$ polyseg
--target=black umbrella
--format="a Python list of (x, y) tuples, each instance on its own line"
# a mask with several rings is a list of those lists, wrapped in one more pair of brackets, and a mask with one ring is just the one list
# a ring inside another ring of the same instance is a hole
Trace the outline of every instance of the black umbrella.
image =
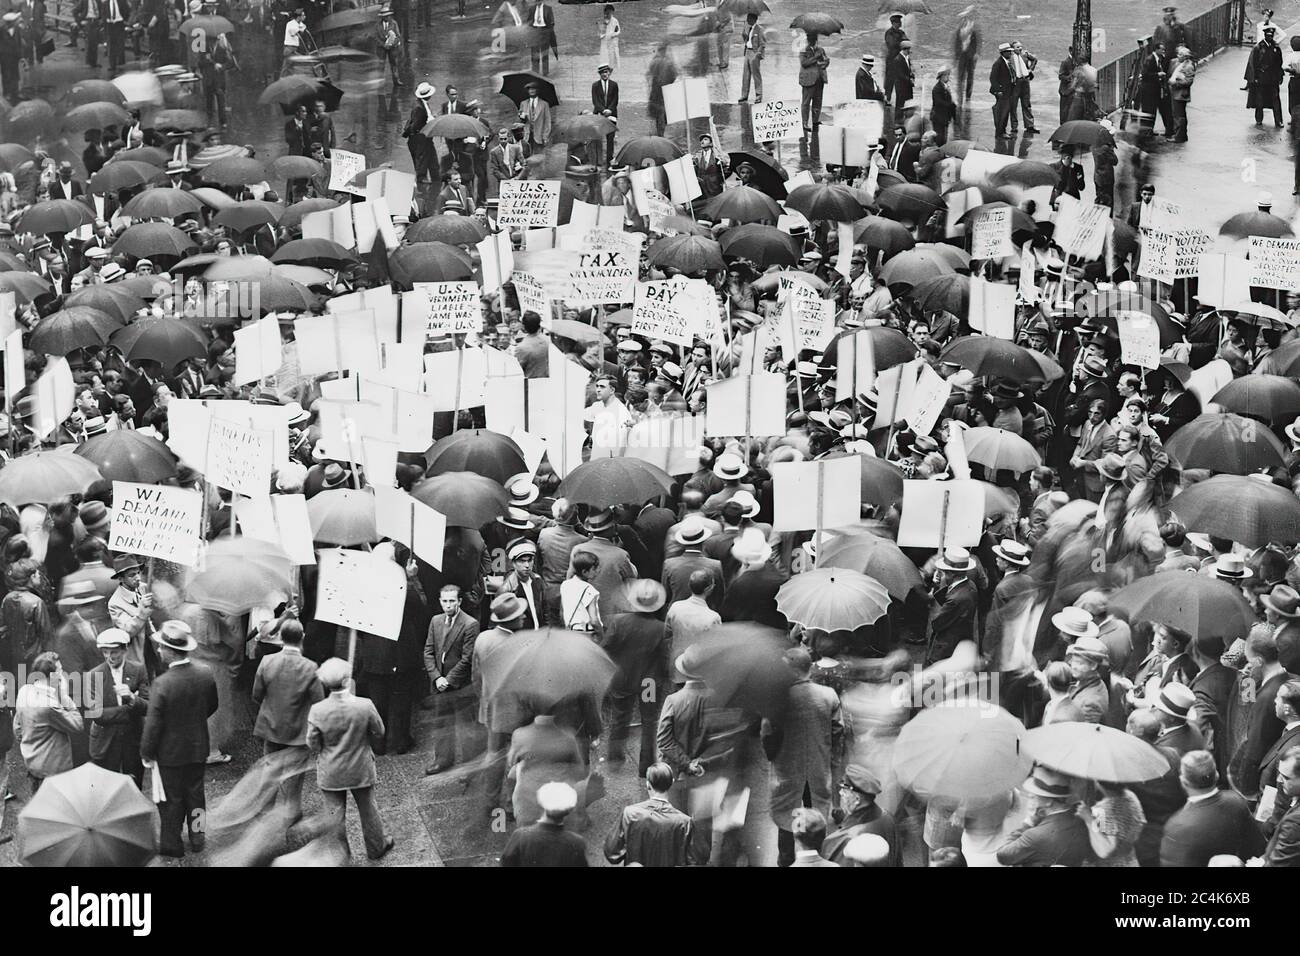
[(487, 236), (487, 229), (475, 219), (464, 216), (450, 215), (437, 215), (417, 220), (406, 228), (403, 241), (410, 243), (441, 242), (456, 246), (475, 245)]
[(1236, 238), (1246, 238), (1250, 236), (1280, 238), (1294, 236), (1294, 231), (1288, 222), (1262, 209), (1254, 211), (1234, 215), (1221, 226), (1219, 234)]
[(413, 245), (402, 245), (389, 256), (389, 267), (392, 280), (400, 285), (409, 286), (415, 282), (432, 282), (466, 280), (473, 277), (473, 266), (470, 257), (462, 249), (440, 242), (423, 242)]
[(602, 140), (617, 129), (617, 124), (608, 117), (589, 114), (584, 114), (562, 120), (552, 126), (552, 141), (573, 144), (580, 144)]
[(810, 220), (824, 220), (838, 222), (854, 222), (867, 214), (861, 203), (845, 185), (832, 183), (799, 186), (789, 193), (786, 208), (794, 208)]
[(762, 271), (773, 265), (793, 266), (798, 262), (801, 252), (799, 244), (792, 236), (772, 226), (755, 223), (747, 223), (723, 233), (720, 242), (723, 255), (730, 258), (743, 258), (755, 263)]
[[(203, 208), (201, 201), (191, 195), (189, 191), (171, 187), (158, 187), (146, 189), (134, 196), (124, 205), (123, 210), (127, 215), (140, 219), (161, 218), (172, 218), (198, 212)], [(108, 164), (101, 172), (111, 169), (115, 164)]]
[(1166, 452), (1184, 468), (1203, 468), (1222, 473), (1242, 475), (1261, 470), (1285, 467), (1285, 451), (1277, 437), (1257, 422), (1231, 413), (1201, 415), (1179, 428), (1166, 444)]
[(88, 205), (74, 200), (62, 199), (52, 199), (36, 203), (27, 209), (20, 217), (14, 231), (18, 233), (28, 233), (39, 235), (70, 232), (84, 225), (93, 223), (95, 219), (94, 213)]
[(1072, 120), (1061, 125), (1049, 136), (1049, 142), (1059, 145), (1069, 145), (1091, 147), (1103, 144), (1115, 146), (1114, 136), (1098, 122), (1090, 120)]
[(206, 356), (207, 342), (202, 333), (184, 321), (174, 318), (145, 318), (118, 330), (110, 338), (110, 344), (116, 347), (128, 361), (153, 360), (159, 362), (169, 372), (182, 361), (191, 358), (202, 358)]
[(41, 320), (30, 334), (28, 347), (38, 354), (65, 355), (77, 349), (103, 345), (108, 342), (113, 333), (122, 328), (122, 321), (106, 311), (83, 305), (72, 305), (50, 315)]
[(883, 210), (919, 221), (927, 220), (935, 211), (947, 209), (946, 201), (936, 192), (928, 187), (918, 184), (906, 183), (885, 188), (878, 194), (877, 205)]
[(1060, 378), (1064, 373), (1059, 365), (1041, 353), (992, 336), (968, 335), (953, 340), (941, 353), (941, 361), (958, 364), (979, 376), (1000, 378), (1019, 384), (1030, 382), (1050, 382)]
[(760, 190), (747, 186), (737, 186), (726, 189), (709, 201), (705, 208), (706, 215), (714, 222), (727, 219), (740, 223), (750, 223), (763, 222), (776, 223), (781, 215), (781, 209), (772, 198)]
[(419, 481), (411, 490), (413, 497), (446, 515), (448, 527), (480, 528), (497, 517), (507, 515), (509, 496), (500, 484), (484, 476), (467, 472), (448, 472)]
[(683, 156), (683, 150), (670, 140), (663, 137), (646, 135), (636, 137), (627, 141), (619, 150), (614, 163), (632, 168), (641, 168), (648, 158), (656, 165), (663, 165)]
[[(776, 200), (783, 200), (787, 198), (785, 183), (788, 176), (775, 160), (758, 150), (746, 150), (729, 152), (730, 167), (741, 178), (742, 183), (757, 189)], [(741, 174), (741, 167), (748, 167), (749, 173)]]
[(824, 13), (818, 12), (800, 14), (791, 21), (790, 28), (802, 30), (808, 33), (827, 35), (843, 32), (843, 25), (839, 20)]
[(949, 275), (945, 274), (922, 280), (913, 286), (904, 296), (915, 303), (924, 311), (945, 311), (958, 316), (965, 316), (969, 309), (970, 277), (962, 275)]
[(356, 263), (357, 259), (354, 253), (337, 242), (322, 238), (292, 240), (279, 247), (270, 258), (273, 263), (289, 263), (312, 266), (323, 269), (339, 269)]
[(911, 249), (917, 244), (910, 230), (897, 221), (878, 216), (870, 215), (858, 220), (854, 225), (854, 241), (882, 251), (887, 257), (899, 252)]
[(118, 319), (122, 325), (130, 320), (139, 309), (144, 307), (145, 302), (142, 296), (136, 294), (117, 283), (88, 285), (65, 296), (63, 302), (64, 309), (76, 306), (88, 307), (108, 314)]
[(715, 626), (704, 632), (682, 655), (683, 666), (706, 682), (712, 693), (712, 702), (717, 706), (740, 709), (771, 719), (779, 719), (785, 712), (794, 675), (782, 658), (789, 645), (783, 633), (756, 623), (738, 622)]
[(461, 429), (435, 442), (426, 453), (427, 469), (426, 473), (429, 477), (450, 472), (469, 472), (489, 478), (503, 485), (508, 479), (526, 470), (523, 454), (518, 445), (507, 436), (485, 429)]
[(506, 96), (519, 106), (528, 98), (527, 86), (535, 83), (538, 87), (538, 96), (553, 107), (559, 105), (559, 98), (554, 84), (549, 80), (530, 71), (502, 74), (499, 93)]

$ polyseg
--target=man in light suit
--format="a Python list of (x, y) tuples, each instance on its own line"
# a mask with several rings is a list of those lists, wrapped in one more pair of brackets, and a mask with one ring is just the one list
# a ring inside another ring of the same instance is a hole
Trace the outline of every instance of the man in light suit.
[(498, 131), (497, 141), (489, 151), (488, 160), (488, 189), (487, 196), (493, 198), (500, 196), (500, 182), (516, 178), (522, 169), (524, 161), (523, 147), (516, 141), (508, 129), (503, 128)]
[(140, 757), (140, 747), (144, 718), (148, 709), (149, 685), (144, 665), (126, 660), (129, 635), (117, 628), (108, 628), (97, 635), (96, 644), (105, 661), (90, 671), (88, 676), (89, 714), (95, 714), (89, 733), (89, 753), (92, 762), (108, 770), (129, 775), (134, 779), (138, 788), (142, 787), (143, 769)]
[(752, 77), (755, 94), (755, 103), (761, 103), (763, 99), (761, 64), (765, 54), (766, 39), (763, 28), (759, 26), (757, 13), (749, 13), (746, 17), (746, 25), (741, 34), (744, 56), (744, 65), (742, 75), (742, 85), (739, 103), (747, 102)]
[(532, 28), (531, 47), (531, 63), (533, 72), (545, 75), (549, 74), (550, 53), (554, 52), (558, 61), (558, 49), (556, 43), (554, 9), (544, 0), (538, 0), (529, 12), (529, 23)]
[[(608, 64), (601, 64), (598, 68), (598, 80), (592, 83), (591, 92), (593, 112), (617, 122), (619, 103), (619, 84), (611, 79), (612, 67)], [(609, 166), (613, 163), (616, 132), (610, 132), (606, 139), (605, 166)]]
[[(302, 654), (303, 629), (299, 620), (287, 619), (280, 625), (278, 633), (282, 646), (279, 652), (266, 656), (259, 662), (252, 691), (252, 700), (259, 707), (253, 733), (264, 741), (264, 756), (283, 751), (294, 751), (278, 759), (286, 762), (279, 768), (286, 773), (279, 790), (279, 799), (288, 810), (291, 823), (301, 819), (301, 796), (308, 755), (306, 743), (307, 719), (310, 708), (324, 697), (324, 690), (318, 679), (316, 663)], [(301, 772), (292, 765), (295, 761), (301, 764)]]
[(1116, 441), (1114, 430), (1106, 418), (1107, 402), (1099, 398), (1089, 403), (1088, 418), (1081, 427), (1081, 434), (1070, 462), (1071, 467), (1078, 473), (1076, 491), (1082, 491), (1082, 498), (1099, 503), (1104, 487), (1103, 479), (1097, 469), (1097, 462), (1108, 454), (1115, 451)]
[(443, 585), (438, 601), (443, 612), (435, 616), (430, 625), (424, 652), (425, 667), (432, 686), (431, 706), (435, 713), (434, 743), (435, 747), (435, 763), (425, 769), (426, 776), (439, 773), (451, 767), (455, 762), (458, 729), (463, 733), (467, 761), (477, 755), (478, 734), (473, 722), (474, 692), (470, 687), (471, 665), (479, 632), (478, 622), (461, 608), (460, 588), (454, 584)]
[(548, 102), (539, 96), (540, 88), (537, 83), (530, 83), (525, 87), (529, 97), (520, 106), (520, 118), (525, 122), (525, 150), (528, 155), (538, 152), (543, 152), (549, 144), (551, 129), (550, 108)]

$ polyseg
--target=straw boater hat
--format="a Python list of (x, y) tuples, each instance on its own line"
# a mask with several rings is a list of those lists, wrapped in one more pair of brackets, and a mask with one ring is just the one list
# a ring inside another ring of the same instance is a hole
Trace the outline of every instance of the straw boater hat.
[(1186, 721), (1190, 712), (1196, 701), (1195, 693), (1184, 684), (1177, 682), (1172, 682), (1161, 688), (1159, 695), (1152, 706), (1156, 709), (1170, 716)]
[(1261, 603), (1280, 617), (1291, 619), (1300, 618), (1300, 592), (1284, 584), (1275, 585), (1270, 593), (1261, 597)]
[(861, 64), (864, 66), (869, 68), (874, 66), (874, 57), (868, 54), (864, 54), (861, 58)]
[(1037, 766), (1031, 777), (1022, 785), (1022, 789), (1026, 792), (1037, 796), (1054, 799), (1068, 799), (1071, 794), (1071, 781), (1069, 777), (1058, 772), (1042, 766)]
[(1233, 582), (1243, 582), (1253, 577), (1253, 571), (1246, 565), (1245, 561), (1240, 555), (1232, 554), (1219, 556), (1215, 564), (1214, 576), (1223, 580)]
[(74, 607), (93, 603), (102, 599), (93, 582), (89, 580), (80, 580), (63, 583), (62, 593), (57, 602), (60, 607)]
[(752, 518), (757, 514), (761, 507), (758, 501), (748, 491), (741, 489), (734, 494), (728, 501), (730, 503), (735, 503), (744, 508), (744, 516)]
[(995, 555), (1008, 563), (1023, 567), (1030, 565), (1031, 548), (1020, 542), (1009, 539), (1005, 539), (991, 548)]
[(524, 531), (530, 530), (534, 527), (531, 516), (528, 512), (518, 508), (510, 507), (506, 515), (497, 517), (496, 521), (513, 530)]
[(666, 603), (666, 590), (659, 582), (649, 579), (639, 579), (628, 584), (625, 591), (628, 602), (633, 611), (645, 613), (655, 613)]
[(734, 541), (731, 550), (732, 555), (740, 564), (757, 564), (766, 563), (771, 556), (772, 550), (761, 530), (752, 526), (744, 530)]
[(540, 495), (540, 489), (533, 482), (529, 473), (521, 473), (506, 480), (505, 487), (510, 496), (509, 505), (514, 508), (523, 508), (537, 500)]
[(861, 833), (845, 843), (842, 853), (844, 859), (851, 862), (857, 866), (868, 867), (882, 864), (890, 858), (890, 849), (888, 841), (883, 837), (874, 833)]
[(1059, 632), (1075, 639), (1075, 645), (1080, 640), (1087, 638), (1096, 639), (1099, 634), (1099, 630), (1091, 615), (1084, 609), (1070, 606), (1063, 609), (1052, 616), (1051, 623)]
[(589, 532), (593, 533), (607, 530), (613, 527), (615, 523), (615, 515), (612, 508), (590, 514), (584, 522), (584, 528)]
[(436, 92), (436, 88), (427, 82), (422, 82), (417, 87), (415, 91), (416, 98), (422, 100), (426, 100), (432, 97)]
[(963, 547), (952, 547), (944, 550), (941, 556), (937, 559), (936, 564), (937, 569), (953, 573), (966, 573), (974, 570), (976, 565), (969, 551)]
[(1285, 433), (1294, 445), (1300, 446), (1300, 417), (1297, 417), (1292, 423), (1284, 428)]
[(180, 620), (170, 620), (163, 623), (160, 629), (154, 636), (154, 640), (160, 647), (180, 652), (187, 652), (192, 651), (198, 646), (189, 626)]
[(689, 547), (701, 544), (711, 536), (712, 530), (696, 517), (689, 517), (682, 522), (674, 533), (674, 540), (679, 544)]
[(699, 680), (703, 679), (697, 669), (695, 647), (691, 646), (674, 660), (674, 670), (686, 680)]
[(717, 458), (713, 468), (714, 475), (726, 481), (738, 480), (748, 474), (748, 467), (745, 461), (739, 455), (725, 453)]

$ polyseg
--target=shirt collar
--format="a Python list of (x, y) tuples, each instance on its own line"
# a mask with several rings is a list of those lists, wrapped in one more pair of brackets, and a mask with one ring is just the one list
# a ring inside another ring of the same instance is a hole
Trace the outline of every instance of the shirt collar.
[(169, 664), (169, 669), (184, 665), (190, 664), (193, 662), (187, 657), (175, 661)]
[(796, 850), (796, 861), (801, 860), (821, 859), (820, 853), (815, 850)]

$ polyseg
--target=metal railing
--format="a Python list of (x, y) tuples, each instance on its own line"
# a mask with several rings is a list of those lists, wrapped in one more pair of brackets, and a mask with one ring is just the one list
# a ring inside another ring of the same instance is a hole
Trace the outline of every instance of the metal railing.
[[(1242, 44), (1245, 19), (1245, 0), (1229, 0), (1185, 23), (1189, 46), (1195, 59), (1200, 62), (1208, 59), (1227, 46)], [(1141, 55), (1140, 50), (1134, 49), (1098, 67), (1096, 100), (1102, 113), (1110, 113), (1124, 106), (1128, 84)]]

